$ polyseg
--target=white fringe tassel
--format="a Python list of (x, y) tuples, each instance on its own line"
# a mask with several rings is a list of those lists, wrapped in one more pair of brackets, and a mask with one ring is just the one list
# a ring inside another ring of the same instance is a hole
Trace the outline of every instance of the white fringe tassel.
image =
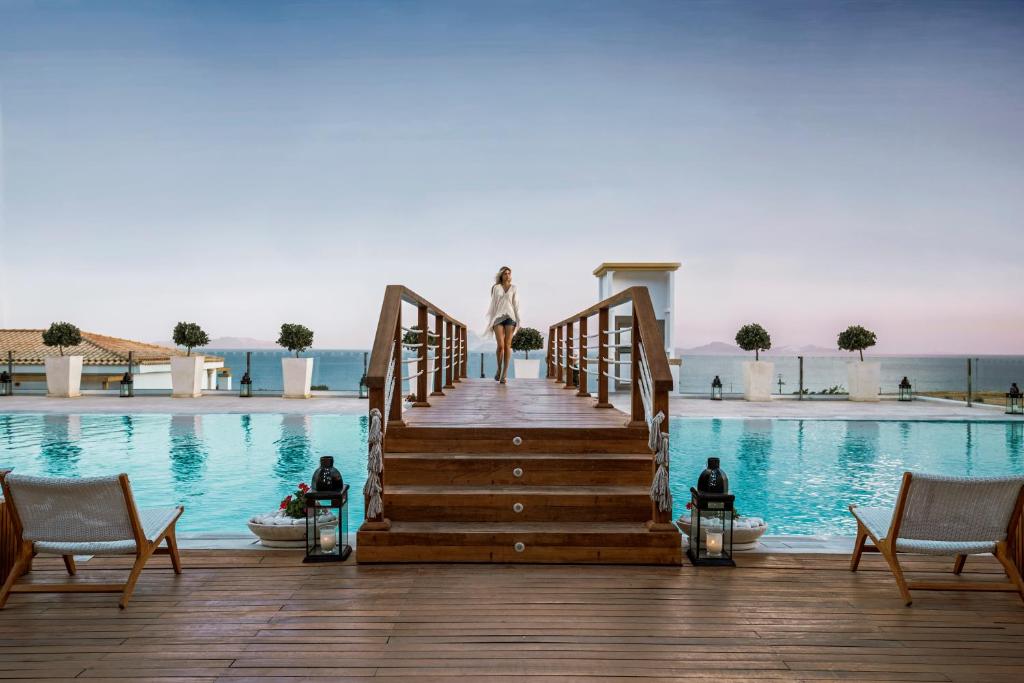
[(382, 501), (381, 497), (382, 489), (380, 477), (383, 470), (382, 441), (383, 432), (381, 411), (375, 408), (370, 411), (371, 420), (368, 437), (369, 449), (367, 469), (367, 478), (363, 491), (366, 501), (366, 519), (375, 519), (382, 514)]
[[(669, 433), (659, 432), (658, 446), (655, 455), (656, 472), (651, 485), (650, 496), (661, 512), (671, 512), (673, 504), (669, 483), (668, 465), (669, 461)], [(661, 413), (657, 417), (663, 417)]]
[(653, 454), (658, 451), (661, 432), (660, 428), (665, 416), (660, 410), (657, 415), (656, 415), (648, 421), (649, 435), (649, 448)]

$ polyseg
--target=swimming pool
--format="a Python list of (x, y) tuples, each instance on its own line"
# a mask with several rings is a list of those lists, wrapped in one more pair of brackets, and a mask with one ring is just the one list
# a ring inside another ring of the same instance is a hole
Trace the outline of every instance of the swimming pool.
[[(54, 415), (0, 414), (0, 467), (38, 475), (81, 476), (128, 472), (141, 507), (182, 502), (187, 510), (178, 527), (183, 532), (246, 533), (245, 521), (254, 514), (271, 510), (301, 481), (307, 481), (322, 455), (332, 455), (352, 490), (349, 513), (350, 528), (357, 528), (363, 517), (361, 489), (365, 480), (366, 418), (361, 416), (252, 414), (162, 415)], [(672, 419), (672, 485), (678, 515), (708, 456), (720, 456), (741, 513), (767, 519), (771, 534), (852, 534), (855, 530), (846, 507), (848, 503), (891, 504), (904, 469), (974, 476), (1024, 474), (1024, 422), (971, 422), (696, 419)]]

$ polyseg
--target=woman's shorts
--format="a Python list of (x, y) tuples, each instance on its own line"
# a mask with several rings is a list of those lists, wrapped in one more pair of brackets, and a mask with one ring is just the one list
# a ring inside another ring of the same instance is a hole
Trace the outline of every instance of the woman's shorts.
[(516, 327), (517, 325), (515, 320), (508, 316), (504, 316), (501, 320), (496, 321), (492, 327), (502, 326), (507, 328), (510, 327)]

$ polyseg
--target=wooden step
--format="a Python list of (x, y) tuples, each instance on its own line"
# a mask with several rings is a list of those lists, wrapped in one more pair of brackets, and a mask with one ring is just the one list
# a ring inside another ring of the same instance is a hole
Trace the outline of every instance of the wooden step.
[[(651, 504), (647, 486), (404, 486), (385, 486), (383, 504), (386, 516), (393, 521), (418, 522), (643, 522), (650, 518)], [(523, 507), (520, 511), (515, 510), (517, 503)]]
[(496, 562), (519, 563), (597, 563), (679, 565), (682, 557), (681, 534), (673, 532), (650, 532), (643, 523), (477, 523), (393, 522), (390, 531), (358, 531), (356, 552), (359, 563), (388, 562)]
[(646, 427), (525, 428), (501, 427), (437, 427), (403, 426), (389, 425), (386, 435), (385, 452), (390, 453), (553, 453), (568, 454), (591, 453), (650, 453), (647, 444), (648, 435)]
[(493, 454), (398, 453), (385, 455), (385, 486), (400, 485), (502, 485), (510, 486), (573, 485), (591, 486), (610, 485), (639, 486), (650, 485), (652, 467), (651, 454), (579, 454), (527, 453)]

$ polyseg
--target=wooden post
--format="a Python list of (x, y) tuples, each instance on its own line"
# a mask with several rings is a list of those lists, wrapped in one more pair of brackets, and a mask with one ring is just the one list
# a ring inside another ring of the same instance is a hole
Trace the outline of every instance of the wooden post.
[(445, 354), (447, 367), (445, 373), (445, 381), (444, 388), (454, 388), (453, 380), (454, 362), (454, 348), (455, 342), (453, 336), (453, 322), (446, 322), (445, 326), (446, 332)]
[(587, 371), (587, 340), (588, 320), (586, 315), (579, 318), (579, 333), (578, 356), (579, 375), (577, 396), (584, 397), (589, 397)]
[(645, 425), (646, 421), (641, 393), (639, 387), (640, 375), (639, 366), (640, 362), (639, 345), (640, 341), (639, 324), (635, 303), (633, 307), (630, 335), (631, 343), (630, 361), (631, 375), (630, 379), (631, 397), (631, 419), (633, 424)]
[(798, 356), (799, 362), (799, 375), (798, 400), (803, 400), (804, 376), (804, 356)]
[(565, 326), (564, 341), (564, 350), (566, 358), (565, 365), (566, 374), (565, 375), (565, 384), (563, 388), (568, 389), (574, 388), (573, 376), (572, 359), (573, 344), (572, 340), (573, 332), (573, 324), (568, 322)]
[(420, 345), (419, 354), (416, 399), (412, 407), (430, 407), (427, 399), (428, 383), (427, 369), (428, 365), (428, 348), (429, 338), (427, 334), (428, 326), (428, 308), (422, 305), (418, 307), (418, 319), (417, 326)]
[[(404, 336), (402, 331), (401, 312), (401, 306), (399, 302), (399, 309), (394, 336), (393, 352), (394, 372), (390, 412), (388, 416), (388, 425), (395, 424), (404, 425), (402, 418), (402, 406), (404, 401), (402, 385), (402, 373), (403, 351), (402, 341)], [(384, 394), (388, 387), (383, 387), (378, 407), (372, 400), (373, 395), (371, 387), (370, 399), (371, 398), (370, 408), (379, 407), (383, 416)]]
[(442, 388), (443, 379), (442, 375), (443, 371), (443, 362), (445, 353), (444, 320), (442, 316), (435, 314), (435, 331), (434, 344), (435, 342), (433, 357), (434, 361), (433, 376), (433, 387), (432, 396), (444, 396)]
[(562, 383), (563, 379), (563, 367), (561, 358), (562, 354), (562, 342), (563, 330), (562, 326), (557, 326), (555, 333), (555, 346), (556, 368), (556, 373), (555, 377), (557, 383)]
[(966, 402), (967, 407), (972, 407), (973, 402), (972, 379), (972, 362), (969, 357), (967, 360), (967, 379)]
[[(669, 392), (665, 390), (659, 390), (652, 385), (652, 410), (656, 416), (660, 411), (665, 417), (661, 424), (661, 432), (668, 434), (670, 430)], [(656, 503), (652, 501), (651, 521), (647, 524), (649, 530), (653, 532), (668, 532), (679, 533), (672, 521), (672, 511), (660, 511)], [(652, 482), (657, 469), (657, 465), (652, 454)], [(636, 327), (633, 332), (636, 339)]]
[(595, 408), (613, 408), (609, 400), (609, 385), (608, 370), (609, 366), (607, 359), (610, 354), (608, 328), (609, 330), (609, 310), (606, 306), (599, 309), (598, 318), (599, 335), (598, 340), (598, 398)]
[(549, 379), (554, 377), (554, 369), (553, 365), (554, 353), (554, 347), (555, 341), (554, 337), (555, 333), (553, 327), (549, 327), (548, 342), (547, 346), (546, 361), (547, 371), (545, 377)]

